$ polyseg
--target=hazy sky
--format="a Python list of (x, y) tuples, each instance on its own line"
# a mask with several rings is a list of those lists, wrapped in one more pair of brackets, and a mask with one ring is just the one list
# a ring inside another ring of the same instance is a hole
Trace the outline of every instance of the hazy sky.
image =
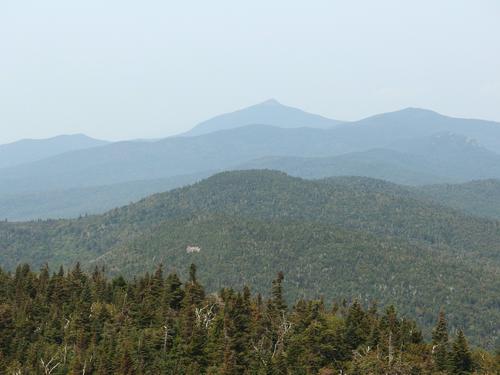
[(445, 114), (500, 120), (500, 0), (397, 0), (253, 1), (81, 0), (0, 0), (0, 144), (26, 137), (46, 137), (64, 133), (85, 133), (95, 137), (113, 139), (166, 136), (186, 130), (201, 120), (273, 97), (286, 104), (334, 118), (352, 120), (376, 113), (412, 106), (434, 109)]

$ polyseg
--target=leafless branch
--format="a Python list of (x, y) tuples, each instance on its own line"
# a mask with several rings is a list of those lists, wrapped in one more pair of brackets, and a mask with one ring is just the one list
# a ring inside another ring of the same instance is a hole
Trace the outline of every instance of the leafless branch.
[(215, 317), (214, 309), (216, 305), (214, 304), (210, 304), (212, 305), (207, 305), (201, 308), (195, 308), (196, 322), (197, 326), (202, 326), (203, 328), (208, 329), (212, 321)]
[(54, 364), (52, 364), (56, 359), (56, 357), (54, 356), (46, 363), (43, 358), (40, 359), (42, 366), (44, 370), (45, 375), (50, 375), (61, 363), (62, 362), (58, 362)]

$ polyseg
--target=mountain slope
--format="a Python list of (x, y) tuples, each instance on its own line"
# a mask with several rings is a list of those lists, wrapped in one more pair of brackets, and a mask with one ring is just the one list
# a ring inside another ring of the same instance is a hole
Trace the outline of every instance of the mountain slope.
[(498, 259), (499, 255), (495, 249), (494, 239), (500, 239), (500, 232), (496, 221), (469, 217), (455, 210), (421, 200), (405, 188), (379, 180), (363, 178), (336, 178), (319, 181), (308, 181), (272, 171), (237, 171), (222, 173), (186, 188), (175, 190), (166, 194), (155, 195), (135, 205), (125, 207), (127, 214), (155, 220), (156, 215), (161, 215), (166, 218), (185, 217), (207, 213), (251, 217), (266, 220), (274, 220), (282, 218), (292, 218), (296, 220), (311, 220), (335, 224), (347, 229), (365, 230), (377, 235), (399, 236), (407, 239), (421, 241), (431, 245), (453, 247), (454, 251), (463, 250), (464, 254), (480, 254), (484, 256)]
[[(101, 215), (71, 220), (51, 220), (42, 222), (12, 223), (1, 223), (0, 228), (3, 232), (1, 264), (12, 267), (25, 256), (34, 263), (41, 264), (47, 261), (68, 262), (97, 256), (116, 244), (126, 241), (165, 220), (172, 220), (210, 214), (217, 214), (267, 220), (290, 219), (330, 223), (349, 230), (363, 230), (375, 235), (396, 237), (418, 242), (463, 256), (497, 261), (499, 257), (500, 230), (498, 222), (469, 216), (455, 210), (419, 199), (417, 195), (405, 188), (382, 181), (364, 178), (336, 178), (319, 181), (308, 181), (271, 171), (237, 171), (218, 174), (194, 185), (159, 194)], [(58, 249), (71, 252), (59, 258)], [(30, 246), (31, 242), (40, 247), (40, 253)]]
[(335, 126), (341, 123), (341, 121), (329, 119), (315, 114), (308, 113), (299, 109), (283, 105), (274, 99), (271, 99), (264, 102), (239, 110), (233, 112), (220, 115), (196, 125), (193, 129), (184, 134), (192, 136), (249, 125), (258, 124), (263, 124), (286, 128), (310, 127), (315, 128), (327, 128)]
[(494, 219), (500, 219), (500, 180), (481, 180), (460, 184), (446, 184), (422, 186), (414, 189), (424, 197), (448, 206), (463, 210), (475, 215), (480, 216), (490, 217)]
[(26, 139), (7, 144), (0, 145), (0, 168), (10, 167), (39, 160), (70, 151), (78, 150), (100, 146), (107, 144), (108, 142), (91, 138), (82, 134), (77, 134), (73, 135), (62, 135), (46, 139)]
[(448, 133), (438, 133), (428, 137), (407, 139), (388, 145), (386, 149), (372, 149), (367, 151), (348, 153), (332, 157), (312, 158), (290, 157), (270, 157), (258, 159), (239, 165), (239, 169), (271, 169), (280, 170), (295, 176), (306, 178), (320, 178), (332, 176), (362, 176), (378, 178), (397, 183), (411, 185), (463, 182), (476, 179), (500, 178), (500, 155), (481, 147), (477, 142), (460, 135)]
[(268, 157), (251, 161), (238, 166), (239, 169), (268, 169), (279, 170), (291, 175), (304, 178), (314, 179), (338, 176), (361, 176), (375, 178), (406, 185), (418, 185), (441, 182), (447, 182), (451, 180), (428, 169), (425, 158), (417, 155), (411, 155), (388, 149), (373, 149), (363, 152), (355, 152), (332, 157), (309, 158), (293, 157)]
[(433, 111), (415, 108), (408, 108), (398, 111), (380, 114), (357, 121), (340, 125), (336, 131), (340, 136), (356, 140), (355, 145), (362, 148), (371, 147), (375, 145), (384, 146), (406, 139), (427, 137), (437, 133), (450, 133), (459, 134), (477, 140), (482, 145), (492, 151), (500, 153), (500, 123), (491, 121), (456, 118), (445, 116)]
[[(293, 129), (289, 131), (269, 126), (250, 126), (228, 131), (201, 136), (166, 140), (162, 143), (152, 142), (148, 148), (143, 144), (119, 144), (93, 149), (92, 156), (82, 151), (81, 162), (67, 163), (67, 155), (4, 171), (0, 179), (0, 217), (12, 220), (40, 218), (75, 217), (87, 213), (98, 213), (136, 200), (150, 194), (167, 190), (196, 180), (177, 175), (170, 176), (170, 173), (190, 173), (189, 176), (207, 176), (211, 174), (207, 170), (216, 166), (226, 170), (241, 169), (276, 169), (302, 178), (321, 178), (333, 176), (367, 176), (407, 185), (423, 185), (441, 183), (458, 183), (475, 179), (500, 178), (500, 156), (459, 135), (444, 133), (422, 138), (406, 140), (390, 146), (400, 150), (378, 149), (344, 154), (331, 157), (303, 157), (285, 156), (265, 157), (250, 161), (243, 161), (253, 156), (276, 152), (287, 154), (329, 151), (324, 142), (336, 142), (328, 137), (329, 131), (312, 129)], [(310, 145), (325, 145), (323, 149), (299, 149), (306, 135), (311, 136)], [(109, 161), (105, 166), (88, 164), (95, 157)], [(279, 143), (279, 137), (288, 138), (289, 143)], [(135, 176), (139, 181), (127, 181), (127, 176)], [(258, 135), (267, 134), (263, 142)], [(92, 182), (101, 184), (92, 187)], [(28, 191), (35, 188), (43, 191)], [(224, 149), (218, 153), (217, 147)], [(124, 153), (126, 160), (120, 158)]]
[(230, 130), (226, 130), (194, 137), (173, 137), (153, 142), (119, 142), (90, 150), (81, 150), (13, 168), (5, 168), (0, 175), (0, 193), (17, 193), (114, 184), (128, 181), (153, 179), (231, 168), (246, 161), (269, 155), (289, 155), (324, 156), (348, 150), (335, 140), (335, 135), (329, 130), (304, 128), (296, 129), (285, 129), (263, 125), (253, 125)]
[[(208, 216), (192, 219), (166, 222), (128, 244), (108, 252), (91, 265), (107, 265), (113, 274), (137, 275), (145, 269), (152, 270), (161, 262), (171, 271), (185, 270), (190, 263), (199, 264), (200, 278), (212, 292), (226, 285), (254, 285), (257, 291), (266, 293), (267, 281), (275, 272), (277, 268), (285, 273), (285, 288), (289, 300), (313, 295), (329, 301), (355, 297), (367, 305), (375, 299), (383, 306), (394, 304), (406, 315), (418, 319), (429, 333), (439, 309), (439, 304), (446, 304), (450, 324), (452, 330), (463, 326), (478, 344), (490, 345), (497, 332), (494, 322), (500, 319), (499, 310), (494, 307), (495, 295), (500, 289), (497, 270), (488, 269), (446, 253), (437, 253), (429, 248), (394, 239), (377, 238), (358, 231), (349, 231), (327, 224), (305, 222), (275, 221), (271, 222), (220, 216)], [(197, 246), (201, 251), (188, 253), (186, 246)], [(479, 295), (485, 300), (478, 302), (469, 297)]]
[[(0, 177), (0, 193), (19, 193), (113, 184), (137, 180), (155, 179), (185, 174), (191, 174), (214, 170), (234, 169), (249, 161), (267, 156), (322, 157), (341, 155), (356, 149), (356, 139), (338, 135), (336, 128), (328, 130), (304, 128), (296, 129), (285, 129), (262, 125), (253, 125), (230, 130), (221, 131), (196, 137), (175, 137), (153, 142), (120, 142), (90, 150), (80, 150), (40, 161), (2, 170)], [(446, 153), (439, 151), (450, 137), (458, 137), (453, 135), (441, 136), (432, 157), (441, 155), (436, 165), (427, 152), (424, 164), (427, 171), (427, 177), (436, 176), (436, 180), (427, 179), (422, 183), (459, 182), (473, 179), (494, 178), (500, 177), (500, 156), (471, 144), (467, 145), (472, 151), (464, 155), (456, 152)], [(404, 157), (404, 163), (409, 162), (407, 168), (398, 160), (392, 160), (391, 164), (398, 163), (410, 171), (415, 170), (415, 158)], [(400, 140), (402, 146), (410, 142), (425, 142), (425, 138), (414, 140)], [(393, 143), (387, 147), (396, 148), (405, 148)], [(484, 168), (476, 168), (476, 164), (484, 165)], [(383, 174), (374, 176), (383, 178)], [(381, 168), (389, 169), (381, 164)], [(434, 163), (429, 166), (429, 160)]]
[(439, 133), (428, 137), (412, 139), (388, 146), (394, 149), (411, 154), (421, 156), (425, 158), (428, 170), (436, 174), (447, 177), (452, 181), (463, 182), (478, 179), (498, 178), (500, 175), (500, 155), (489, 150), (483, 147), (475, 140), (461, 135), (450, 133)]
[[(488, 177), (500, 177), (500, 157), (463, 137), (452, 134), (444, 133), (425, 138), (408, 140), (394, 146), (402, 151), (386, 149), (375, 149), (363, 152), (349, 153), (332, 157), (309, 158), (293, 157), (265, 157), (235, 166), (230, 166), (226, 169), (269, 169), (280, 170), (294, 176), (305, 178), (321, 178), (335, 176), (365, 176), (407, 185), (420, 185), (441, 183), (460, 182)], [(130, 203), (151, 194), (164, 191), (190, 183), (212, 174), (206, 171), (188, 175), (117, 183), (108, 185), (11, 194), (0, 195), (0, 217), (12, 220), (22, 220), (42, 218), (75, 217), (84, 214), (102, 213), (109, 209)], [(40, 187), (44, 176), (40, 176), (36, 186)], [(239, 129), (242, 133), (254, 127)], [(162, 172), (161, 164), (158, 164), (158, 172)], [(111, 172), (102, 176), (108, 177), (113, 176)], [(239, 159), (236, 155), (229, 162)], [(443, 199), (441, 203), (447, 205), (447, 201)], [(78, 180), (76, 176), (70, 182)], [(265, 128), (264, 129), (276, 130), (276, 128)], [(70, 165), (67, 173), (71, 173)]]
[[(291, 290), (296, 295), (327, 290), (328, 297), (338, 294), (358, 294), (364, 300), (376, 298), (384, 302), (394, 302), (429, 325), (435, 314), (425, 310), (439, 298), (442, 303), (462, 307), (457, 316), (450, 317), (452, 324), (467, 327), (477, 341), (490, 339), (496, 335), (495, 326), (498, 316), (498, 301), (500, 262), (500, 222), (474, 217), (421, 199), (406, 188), (378, 180), (363, 178), (335, 178), (318, 181), (308, 181), (271, 171), (240, 171), (218, 174), (191, 186), (152, 196), (137, 203), (113, 210), (103, 215), (85, 217), (73, 220), (55, 220), (21, 223), (0, 223), (0, 266), (11, 270), (19, 263), (28, 261), (35, 267), (48, 263), (53, 266), (81, 261), (88, 268), (105, 262), (108, 271), (134, 275), (162, 261), (167, 267), (178, 268), (193, 260), (204, 270), (203, 280), (213, 290), (224, 282), (243, 282), (250, 279), (258, 285), (277, 264), (290, 274)], [(187, 245), (202, 247), (200, 253), (186, 254)]]
[(15, 194), (7, 194), (0, 196), (0, 218), (12, 221), (23, 221), (41, 219), (76, 218), (83, 215), (94, 214), (100, 214), (112, 209), (137, 201), (152, 194), (166, 191), (193, 183), (212, 174), (210, 173), (201, 173), (197, 174), (176, 176), (159, 179), (125, 182), (117, 184), (69, 189)]
[[(480, 146), (493, 146), (499, 139), (499, 123), (449, 118), (430, 111), (407, 109), (325, 129), (309, 128), (283, 128), (266, 125), (249, 125), (196, 136), (179, 136), (151, 142), (132, 141), (115, 143), (90, 149), (78, 150), (9, 168), (2, 168), (0, 174), (0, 200), (12, 199), (2, 207), (13, 207), (0, 212), (0, 217), (7, 217), (8, 211), (16, 214), (10, 218), (47, 216), (65, 211), (72, 212), (72, 207), (61, 207), (60, 203), (69, 201), (76, 189), (85, 189), (117, 184), (126, 185), (131, 189), (122, 195), (128, 200), (116, 201), (112, 194), (106, 198), (100, 189), (96, 199), (108, 199), (120, 205), (129, 202), (128, 197), (140, 197), (142, 187), (128, 182), (169, 178), (181, 175), (248, 168), (265, 168), (280, 169), (295, 175), (312, 178), (342, 175), (359, 175), (385, 179), (404, 184), (458, 183), (477, 179), (500, 178), (500, 156)], [(45, 209), (25, 211), (26, 203), (15, 197), (26, 197)], [(52, 191), (68, 191), (72, 191), (54, 201)], [(94, 212), (94, 204), (82, 205), (79, 211)], [(261, 105), (265, 107), (283, 107), (272, 102)], [(303, 160), (299, 158), (330, 158), (321, 160)], [(478, 139), (480, 144), (474, 144), (471, 139)]]
[[(361, 152), (376, 148), (386, 148), (397, 149), (413, 138), (432, 137), (436, 132), (454, 128), (454, 133), (479, 140), (482, 145), (490, 146), (500, 140), (500, 125), (493, 123), (449, 118), (432, 112), (419, 110), (405, 110), (394, 113), (381, 115), (354, 123), (344, 124), (327, 129), (301, 128), (286, 129), (265, 125), (251, 125), (194, 136), (174, 137), (152, 142), (120, 142), (88, 150), (80, 150), (12, 168), (4, 168), (0, 176), (0, 193), (19, 193), (114, 184), (130, 181), (153, 179), (217, 170), (232, 169), (243, 163), (260, 158), (274, 156), (315, 157), (329, 157), (354, 152)], [(483, 173), (465, 177), (465, 179), (476, 178), (498, 178), (494, 173), (498, 168), (490, 168), (496, 161), (483, 169)], [(481, 159), (468, 161), (468, 166), (481, 163)], [(454, 181), (463, 181), (459, 175), (464, 173), (458, 171)], [(448, 180), (425, 181), (425, 183), (443, 182)], [(440, 175), (431, 171), (431, 175)], [(454, 167), (461, 165), (457, 162)], [(476, 171), (473, 167), (468, 170)]]

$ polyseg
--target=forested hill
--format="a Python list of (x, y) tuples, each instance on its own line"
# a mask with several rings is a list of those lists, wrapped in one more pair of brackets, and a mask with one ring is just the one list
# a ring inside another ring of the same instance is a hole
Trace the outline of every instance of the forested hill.
[(425, 243), (431, 245), (452, 247), (458, 254), (488, 257), (498, 260), (500, 256), (497, 250), (500, 237), (500, 221), (472, 217), (459, 211), (421, 199), (415, 194), (397, 185), (378, 180), (359, 177), (336, 178), (314, 181), (290, 177), (283, 173), (272, 171), (237, 171), (221, 173), (189, 187), (155, 195), (138, 203), (112, 211), (103, 217), (114, 222), (156, 223), (160, 220), (194, 216), (207, 213), (272, 220), (280, 219), (305, 220), (335, 224), (343, 228), (367, 231), (376, 235), (392, 236)]
[(224, 172), (190, 186), (151, 196), (136, 203), (112, 210), (105, 214), (70, 220), (52, 220), (18, 223), (0, 223), (2, 252), (0, 262), (4, 267), (13, 268), (18, 262), (31, 261), (35, 266), (53, 261), (64, 263), (87, 259), (106, 251), (112, 246), (124, 242), (166, 220), (173, 220), (207, 214), (221, 214), (229, 216), (267, 220), (283, 219), (315, 221), (334, 224), (343, 228), (367, 231), (375, 235), (393, 236), (407, 240), (420, 241), (427, 245), (446, 246), (465, 255), (469, 254), (498, 259), (497, 247), (500, 242), (500, 225), (497, 221), (473, 217), (458, 211), (421, 199), (415, 194), (397, 185), (374, 179), (353, 177), (312, 181), (290, 177), (280, 171), (246, 171)]
[[(498, 335), (500, 277), (500, 225), (497, 221), (479, 218), (432, 203), (397, 185), (366, 178), (339, 178), (316, 181), (309, 181), (272, 171), (241, 171), (218, 174), (191, 186), (152, 196), (137, 203), (113, 210), (103, 215), (85, 217), (80, 219), (0, 224), (0, 262), (3, 268), (12, 269), (19, 263), (29, 262), (37, 268), (47, 262), (53, 266), (81, 261), (85, 268), (104, 263), (108, 271), (132, 276), (163, 262), (168, 269), (185, 269), (186, 262), (194, 261), (202, 266), (201, 279), (212, 292), (223, 285), (238, 285), (243, 282), (251, 282), (259, 292), (264, 292), (265, 278), (269, 279), (277, 266), (288, 273), (289, 299), (300, 296), (324, 294), (330, 299), (336, 296), (355, 296), (364, 301), (379, 300), (384, 304), (393, 302), (405, 312), (423, 324), (427, 332), (439, 306), (453, 306), (454, 312), (449, 316), (452, 328), (463, 327), (474, 342), (491, 346)], [(187, 253), (188, 246), (200, 247), (200, 252)]]
[(486, 180), (478, 180), (460, 184), (443, 184), (423, 186), (414, 188), (414, 190), (420, 193), (424, 196), (436, 202), (440, 202), (445, 205), (466, 211), (479, 216), (490, 217), (496, 219), (500, 219), (500, 180), (490, 179)]
[[(252, 284), (257, 291), (265, 293), (266, 283), (277, 267), (287, 274), (286, 287), (288, 300), (293, 301), (300, 297), (322, 297), (328, 302), (336, 298), (356, 298), (366, 304), (376, 299), (383, 307), (393, 303), (406, 315), (417, 319), (424, 326), (426, 335), (441, 305), (452, 311), (449, 316), (452, 329), (464, 328), (476, 344), (490, 347), (497, 338), (500, 318), (497, 296), (500, 286), (497, 268), (462, 259), (451, 253), (393, 238), (377, 237), (361, 232), (342, 229), (334, 225), (315, 222), (245, 220), (235, 217), (208, 216), (165, 223), (123, 246), (116, 247), (91, 264), (106, 267), (113, 274), (136, 275), (145, 269), (152, 270), (161, 262), (170, 270), (183, 270), (191, 261), (200, 264), (200, 278), (212, 292), (226, 285)], [(470, 296), (482, 296), (473, 300)], [(196, 249), (189, 253), (190, 247)]]

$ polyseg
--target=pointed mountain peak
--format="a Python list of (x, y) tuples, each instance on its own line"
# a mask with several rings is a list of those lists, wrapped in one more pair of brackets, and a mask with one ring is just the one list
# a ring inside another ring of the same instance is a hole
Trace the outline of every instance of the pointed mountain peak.
[(329, 128), (338, 125), (340, 121), (326, 118), (322, 116), (306, 112), (300, 109), (284, 105), (275, 99), (271, 98), (263, 102), (238, 110), (220, 115), (199, 124), (185, 134), (190, 136), (210, 133), (216, 131), (231, 129), (249, 125), (266, 125), (284, 128), (296, 128), (300, 127), (323, 128)]
[(265, 106), (282, 106), (282, 104), (280, 102), (273, 98), (271, 98), (263, 102), (258, 104), (258, 105)]

